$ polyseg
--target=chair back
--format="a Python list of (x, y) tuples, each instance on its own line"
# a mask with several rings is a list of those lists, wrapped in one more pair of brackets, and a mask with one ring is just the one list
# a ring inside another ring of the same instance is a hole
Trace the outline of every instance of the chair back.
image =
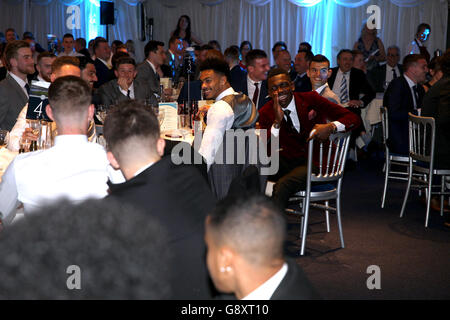
[[(314, 139), (309, 140), (308, 153), (308, 186), (312, 182), (324, 182), (337, 181), (343, 177), (351, 132), (347, 132), (345, 133), (339, 133), (331, 134), (328, 140), (324, 142), (319, 142), (318, 147), (315, 147)], [(317, 171), (312, 168), (315, 152), (319, 152), (318, 157)]]
[(382, 125), (382, 129), (383, 143), (385, 146), (385, 148), (388, 148), (387, 143), (387, 141), (389, 137), (389, 133), (388, 124), (389, 126), (388, 117), (388, 113), (387, 108), (383, 106), (383, 107), (380, 108), (381, 121)]
[(413, 115), (412, 113), (408, 113), (409, 121), (409, 153), (411, 159), (431, 164), (430, 165), (431, 170), (432, 168), (434, 155), (435, 135), (435, 119), (431, 117), (424, 117)]

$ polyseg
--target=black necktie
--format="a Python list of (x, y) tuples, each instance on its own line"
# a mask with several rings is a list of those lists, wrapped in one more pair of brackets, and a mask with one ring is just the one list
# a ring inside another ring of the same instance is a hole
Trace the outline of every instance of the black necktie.
[(259, 90), (258, 83), (254, 83), (255, 87), (255, 88), (254, 94), (252, 100), (255, 106), (258, 107), (257, 104), (259, 94)]
[(292, 120), (290, 116), (291, 111), (286, 109), (284, 110), (283, 111), (286, 116), (286, 121), (288, 125), (288, 127), (289, 129), (297, 131), (294, 126)]
[(127, 97), (130, 98), (130, 90), (128, 90), (127, 93)]
[(395, 68), (392, 69), (393, 73), (393, 79), (397, 78), (397, 74)]
[(26, 89), (28, 96), (30, 93), (30, 87), (28, 83), (25, 84), (25, 89)]

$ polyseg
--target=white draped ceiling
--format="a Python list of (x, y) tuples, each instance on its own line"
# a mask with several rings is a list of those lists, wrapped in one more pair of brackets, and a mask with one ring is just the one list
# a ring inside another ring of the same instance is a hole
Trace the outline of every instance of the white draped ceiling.
[[(250, 40), (255, 48), (260, 48), (269, 53), (274, 43), (280, 40), (287, 42), (289, 51), (294, 55), (300, 42), (305, 41), (312, 43), (314, 53), (326, 54), (334, 63), (336, 54), (340, 48), (351, 48), (359, 36), (362, 24), (370, 15), (366, 12), (368, 5), (379, 5), (381, 12), (381, 29), (378, 33), (385, 46), (398, 45), (404, 56), (408, 43), (413, 39), (418, 23), (425, 22), (431, 24), (431, 35), (427, 45), (431, 53), (438, 48), (445, 50), (447, 28), (448, 0), (115, 0), (117, 25), (110, 27), (109, 38), (122, 40), (133, 39), (136, 44), (138, 58), (142, 59), (144, 42), (138, 41), (138, 5), (141, 1), (146, 6), (147, 17), (154, 20), (154, 38), (166, 43), (180, 15), (185, 14), (191, 16), (193, 32), (205, 42), (214, 39), (220, 42), (223, 50), (227, 47), (245, 40)], [(99, 0), (0, 0), (0, 31), (12, 26), (20, 34), (26, 30), (34, 33), (38, 41), (45, 45), (46, 41), (46, 34), (51, 33), (60, 36), (67, 32), (72, 32), (75, 37), (83, 37), (90, 40), (93, 21), (89, 14), (93, 6), (99, 6)], [(66, 26), (67, 15), (66, 10), (68, 5), (79, 5), (82, 13), (81, 30), (68, 30)], [(105, 36), (105, 29), (102, 25), (97, 31), (99, 35)]]

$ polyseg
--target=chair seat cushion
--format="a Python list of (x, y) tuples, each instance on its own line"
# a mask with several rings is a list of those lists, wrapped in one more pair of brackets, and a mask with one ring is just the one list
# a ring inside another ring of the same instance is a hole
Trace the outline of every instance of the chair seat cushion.
[(327, 183), (329, 184), (324, 184), (312, 185), (311, 187), (311, 191), (314, 192), (323, 192), (330, 191), (336, 188), (336, 185), (331, 183)]

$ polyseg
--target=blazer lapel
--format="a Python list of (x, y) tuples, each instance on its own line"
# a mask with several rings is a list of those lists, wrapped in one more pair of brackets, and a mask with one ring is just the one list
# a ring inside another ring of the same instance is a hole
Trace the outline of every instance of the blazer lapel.
[(23, 101), (27, 101), (28, 99), (28, 98), (20, 86), (14, 79), (10, 74), (8, 74), (6, 79), (14, 90), (20, 97)]

